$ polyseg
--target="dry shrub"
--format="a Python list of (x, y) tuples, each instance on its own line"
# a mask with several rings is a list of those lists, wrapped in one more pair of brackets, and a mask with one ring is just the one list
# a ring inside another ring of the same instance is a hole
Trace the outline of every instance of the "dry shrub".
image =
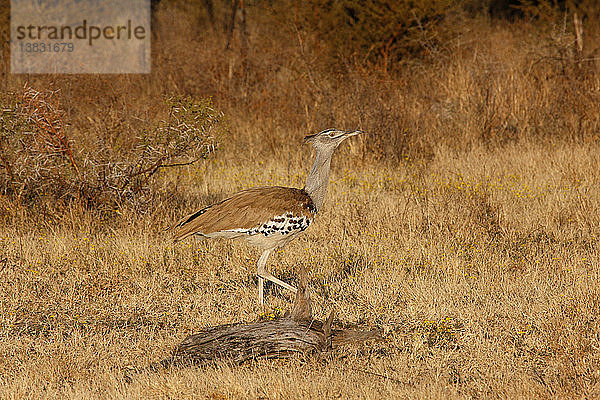
[(29, 198), (47, 194), (55, 190), (80, 176), (80, 172), (73, 155), (72, 143), (65, 133), (64, 112), (55, 99), (56, 91), (39, 92), (26, 85), (21, 92), (12, 99), (12, 103), (4, 107), (0, 119), (0, 159), (2, 163), (1, 187), (4, 194), (13, 194), (20, 198)]
[(452, 19), (461, 6), (460, 2), (444, 0), (406, 1), (380, 0), (367, 2), (352, 0), (333, 2), (310, 1), (308, 7), (297, 7), (295, 17), (301, 29), (305, 26), (317, 32), (320, 39), (326, 43), (334, 57), (344, 59), (351, 55), (363, 60), (370, 60), (382, 64), (386, 68), (407, 57), (413, 57), (426, 53), (437, 53), (451, 35), (453, 23), (446, 23), (448, 18)]
[[(152, 48), (153, 68), (149, 76), (51, 76), (9, 77), (8, 86), (12, 88), (26, 81), (37, 87), (56, 87), (71, 124), (69, 132), (73, 139), (87, 148), (110, 148), (120, 150), (106, 157), (112, 162), (136, 149), (142, 132), (165, 118), (162, 100), (169, 93), (197, 98), (212, 96), (216, 105), (233, 123), (235, 140), (226, 141), (229, 153), (243, 159), (250, 145), (272, 155), (272, 150), (293, 151), (303, 134), (331, 127), (362, 129), (373, 134), (364, 143), (365, 157), (375, 162), (408, 163), (423, 166), (435, 158), (440, 146), (462, 151), (483, 143), (490, 149), (524, 141), (597, 141), (600, 126), (597, 45), (600, 33), (589, 11), (578, 10), (583, 25), (584, 51), (578, 55), (572, 12), (567, 13), (566, 24), (535, 24), (519, 20), (513, 22), (449, 11), (437, 24), (423, 27), (425, 35), (437, 35), (435, 52), (426, 39), (420, 46), (428, 52), (406, 51), (391, 68), (382, 49), (374, 59), (359, 50), (332, 55), (328, 34), (335, 34), (319, 25), (312, 7), (298, 5), (290, 6), (285, 14), (280, 14), (282, 4), (246, 3), (245, 31), (241, 27), (242, 13), (238, 11), (232, 36), (228, 32), (229, 9), (221, 3), (215, 4), (211, 17), (202, 4), (163, 1), (158, 8)], [(368, 26), (342, 24), (338, 35), (354, 34), (369, 38)], [(440, 36), (437, 29), (453, 18), (464, 21)], [(364, 47), (348, 35), (348, 46)], [(398, 46), (412, 34), (398, 35)], [(357, 2), (353, 6), (373, 13)], [(407, 14), (402, 21), (415, 20)], [(347, 18), (350, 11), (339, 9)]]
[(76, 142), (69, 137), (65, 113), (57, 99), (57, 91), (38, 91), (26, 85), (21, 91), (8, 96), (0, 118), (0, 187), (3, 194), (13, 197), (26, 204), (33, 202), (44, 196), (54, 200), (77, 200), (89, 208), (107, 210), (128, 206), (138, 207), (146, 204), (152, 197), (150, 188), (153, 178), (160, 169), (192, 164), (206, 157), (216, 149), (217, 137), (223, 130), (222, 113), (216, 111), (209, 99), (197, 101), (189, 97), (171, 97), (167, 101), (169, 111), (167, 119), (141, 131), (134, 147), (125, 151), (100, 140), (94, 149), (76, 148)]
[(251, 45), (243, 63), (235, 50), (219, 64), (197, 59), (205, 71), (216, 71), (228, 65), (234, 72), (229, 75), (224, 71), (213, 75), (228, 110), (244, 126), (242, 115), (259, 122), (264, 131), (278, 132), (267, 139), (275, 145), (285, 146), (291, 134), (299, 130), (306, 132), (333, 126), (364, 129), (375, 134), (367, 142), (368, 153), (377, 159), (431, 161), (437, 147), (445, 145), (460, 151), (482, 142), (491, 148), (525, 140), (565, 140), (588, 141), (597, 139), (598, 123), (598, 65), (592, 45), (599, 34), (590, 18), (583, 18), (585, 46), (582, 55), (578, 56), (573, 23), (542, 28), (524, 22), (490, 21), (483, 17), (473, 17), (453, 34), (443, 40), (442, 50), (425, 57), (416, 53), (406, 58), (391, 71), (386, 64), (359, 57), (332, 57), (321, 26), (302, 21), (284, 24), (268, 15), (254, 17), (260, 21), (260, 29), (249, 23)]

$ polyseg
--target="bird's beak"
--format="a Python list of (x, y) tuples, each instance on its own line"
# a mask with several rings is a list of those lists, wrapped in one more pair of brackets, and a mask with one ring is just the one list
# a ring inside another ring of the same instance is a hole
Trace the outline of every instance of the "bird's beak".
[(344, 133), (345, 138), (346, 137), (349, 137), (361, 134), (365, 134), (365, 132), (359, 130), (356, 130), (352, 131), (348, 131)]

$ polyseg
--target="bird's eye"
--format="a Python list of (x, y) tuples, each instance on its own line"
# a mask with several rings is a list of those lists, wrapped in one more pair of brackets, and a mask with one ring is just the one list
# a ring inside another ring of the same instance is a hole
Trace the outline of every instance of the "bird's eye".
[(333, 133), (332, 131), (330, 134), (329, 132), (329, 137), (332, 137), (332, 139), (335, 135), (334, 131)]

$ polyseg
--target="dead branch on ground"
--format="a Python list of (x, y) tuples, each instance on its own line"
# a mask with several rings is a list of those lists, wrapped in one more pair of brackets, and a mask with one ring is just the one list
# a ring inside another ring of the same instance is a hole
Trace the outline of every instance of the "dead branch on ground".
[(294, 354), (311, 354), (327, 351), (338, 346), (372, 340), (382, 340), (382, 334), (377, 330), (367, 330), (333, 329), (334, 310), (330, 313), (328, 318), (323, 322), (313, 319), (310, 297), (306, 284), (306, 279), (302, 278), (293, 307), (283, 317), (272, 320), (249, 323), (238, 323), (209, 327), (198, 333), (189, 336), (175, 348), (171, 356), (159, 364), (164, 367), (172, 365), (184, 365), (224, 359), (239, 364), (252, 359), (263, 358), (284, 358)]

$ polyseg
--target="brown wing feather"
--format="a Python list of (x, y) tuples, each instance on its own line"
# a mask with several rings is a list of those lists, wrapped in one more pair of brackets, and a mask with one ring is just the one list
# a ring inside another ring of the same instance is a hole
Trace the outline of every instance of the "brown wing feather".
[(241, 191), (229, 198), (200, 210), (181, 219), (173, 228), (174, 240), (180, 240), (197, 233), (206, 235), (216, 232), (238, 229), (248, 229), (256, 227), (268, 221), (273, 217), (282, 215), (289, 212), (298, 217), (304, 216), (312, 219), (316, 211), (311, 198), (304, 190), (293, 188), (275, 186), (273, 187), (260, 187)]

